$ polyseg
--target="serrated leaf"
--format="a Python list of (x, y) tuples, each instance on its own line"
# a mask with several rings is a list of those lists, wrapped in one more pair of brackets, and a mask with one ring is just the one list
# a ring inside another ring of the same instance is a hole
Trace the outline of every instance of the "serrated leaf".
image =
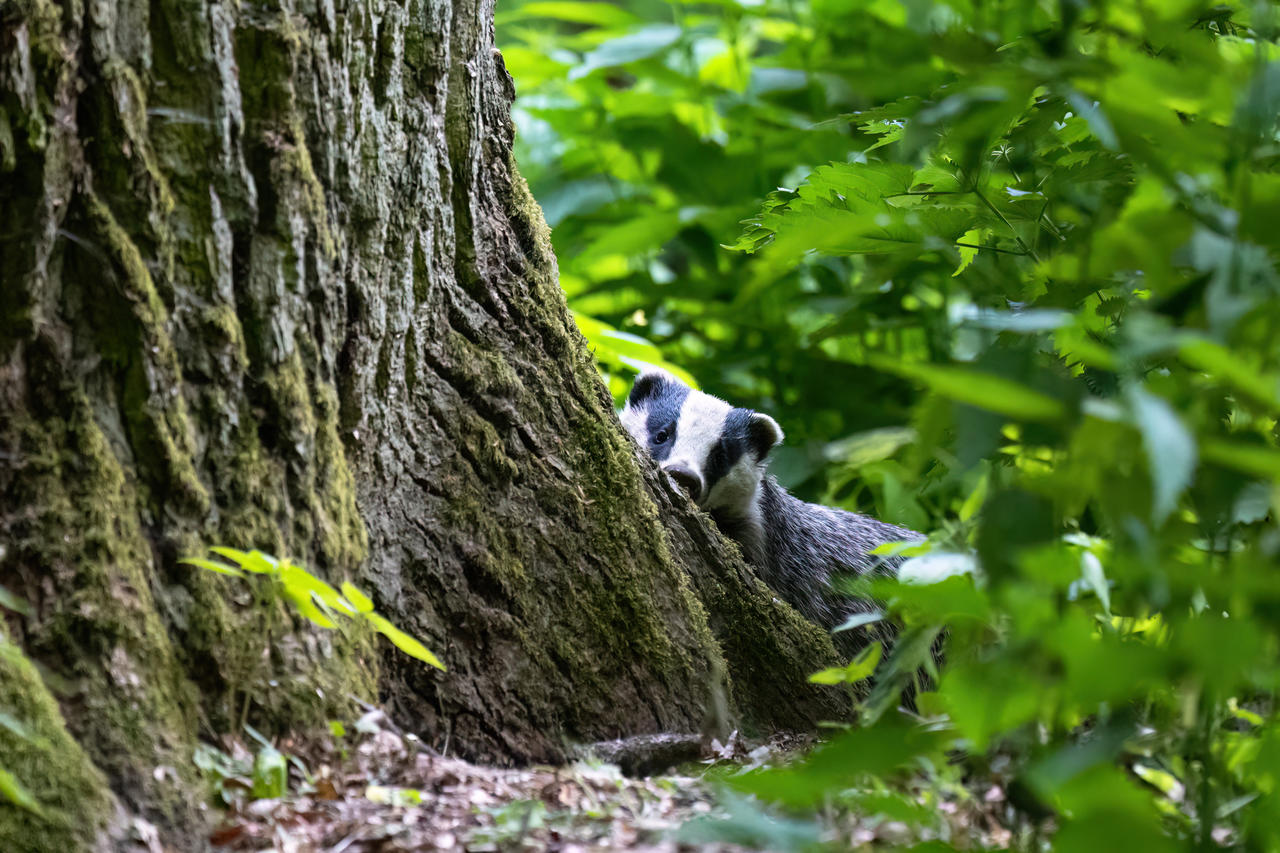
[(863, 132), (879, 136), (879, 140), (865, 150), (869, 152), (884, 147), (900, 140), (905, 132), (905, 124), (899, 121), (877, 121), (863, 124), (861, 128)]
[(402, 651), (411, 656), (442, 670), (447, 670), (442, 662), (419, 641), (415, 638), (393, 625), (389, 620), (377, 613), (369, 613), (365, 616), (375, 628)]
[(248, 552), (225, 546), (212, 546), (209, 550), (232, 561), (237, 565), (241, 565), (250, 559)]
[(967, 268), (968, 268), (976, 257), (979, 251), (977, 247), (980, 243), (981, 229), (970, 229), (960, 236), (956, 244), (970, 244), (968, 245), (957, 245), (960, 261), (951, 277), (957, 277)]
[(866, 553), (875, 556), (915, 556), (927, 553), (930, 547), (927, 542), (912, 539), (908, 540), (885, 542), (877, 545)]

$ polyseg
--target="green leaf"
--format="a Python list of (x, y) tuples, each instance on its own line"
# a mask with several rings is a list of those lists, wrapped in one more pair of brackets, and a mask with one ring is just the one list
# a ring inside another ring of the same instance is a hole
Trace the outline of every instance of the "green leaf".
[(228, 564), (195, 557), (180, 558), (178, 563), (186, 564), (202, 568), (216, 573), (230, 575), (243, 578), (246, 575), (238, 569)]
[[(685, 822), (671, 838), (676, 844), (676, 849), (796, 851), (807, 851), (820, 849), (824, 829), (815, 817), (808, 816), (801, 818), (772, 813), (762, 807), (758, 801), (726, 790), (717, 797), (717, 813), (700, 815)], [(542, 801), (535, 801), (540, 808)]]
[(441, 670), (447, 669), (435, 655), (431, 652), (418, 640), (394, 626), (389, 620), (377, 613), (369, 613), (365, 616), (374, 626), (376, 630), (383, 634), (396, 646), (407, 654)]
[(18, 780), (13, 774), (6, 770), (0, 768), (0, 796), (17, 806), (43, 818), (45, 814), (39, 804), (30, 793)]
[(1179, 347), (1179, 355), (1184, 362), (1222, 381), (1255, 402), (1273, 411), (1280, 410), (1280, 384), (1274, 376), (1268, 376), (1253, 368), (1242, 355), (1212, 341), (1202, 338), (1190, 338)]
[(1106, 148), (1115, 149), (1119, 147), (1119, 141), (1111, 124), (1105, 114), (1097, 104), (1077, 91), (1070, 91), (1067, 96), (1068, 101), (1077, 115), (1083, 117), (1096, 137)]
[(1032, 421), (1054, 421), (1066, 416), (1066, 408), (1061, 401), (1008, 379), (968, 368), (899, 362), (877, 355), (869, 358), (868, 362), (878, 369), (915, 379), (940, 395), (956, 401), (1014, 418)]
[(679, 26), (660, 24), (638, 29), (604, 43), (585, 56), (583, 62), (569, 73), (569, 80), (580, 79), (600, 69), (623, 65), (656, 55), (672, 45), (680, 38), (682, 31)]
[(640, 337), (619, 331), (604, 323), (580, 312), (572, 311), (573, 319), (585, 338), (594, 347), (597, 360), (616, 368), (626, 368), (638, 371), (649, 365), (673, 374), (695, 389), (699, 387), (695, 379), (689, 372), (665, 359), (657, 347)]
[(32, 612), (30, 605), (22, 598), (14, 594), (4, 587), (0, 585), (0, 607), (7, 609), (25, 616), (30, 616)]
[(1152, 514), (1156, 524), (1162, 523), (1175, 508), (1178, 498), (1190, 483), (1195, 470), (1197, 455), (1195, 439), (1168, 403), (1137, 385), (1130, 385), (1126, 393), (1142, 438), (1154, 491)]
[(303, 596), (311, 595), (323, 605), (346, 615), (354, 615), (357, 609), (341, 595), (337, 589), (298, 566), (285, 562), (281, 568), (279, 578), (286, 591), (292, 595)]
[(850, 630), (883, 620), (886, 614), (879, 610), (871, 610), (873, 611), (855, 613), (849, 616), (846, 620), (836, 627), (831, 629), (831, 633), (835, 633)]
[(843, 790), (870, 776), (885, 776), (921, 757), (938, 753), (950, 739), (941, 733), (918, 726), (910, 726), (899, 720), (887, 720), (881, 724), (850, 730), (816, 749), (800, 761), (784, 766), (767, 768), (731, 777), (727, 780), (733, 787), (758, 796), (763, 800), (797, 806), (809, 806), (828, 801), (832, 791)]
[(32, 731), (23, 723), (11, 714), (4, 711), (0, 711), (0, 727), (10, 732), (20, 739), (29, 742), (35, 742), (36, 737)]
[(278, 572), (278, 562), (272, 557), (256, 550), (246, 552), (223, 546), (212, 546), (211, 551), (232, 561), (242, 568), (253, 573), (272, 574)]
[(858, 433), (830, 443), (823, 450), (823, 457), (831, 462), (837, 462), (852, 468), (856, 468), (888, 458), (916, 439), (916, 431), (909, 427), (885, 427)]
[(310, 591), (285, 587), (282, 592), (291, 602), (300, 615), (319, 627), (327, 629), (336, 629), (336, 625), (328, 616), (317, 607)]
[(978, 255), (981, 235), (981, 229), (970, 229), (961, 235), (957, 243), (970, 245), (956, 245), (961, 260), (951, 277), (957, 277), (968, 267)]
[(1013, 730), (1036, 717), (1047, 695), (1035, 672), (1002, 659), (992, 661), (959, 663), (944, 669), (939, 693), (949, 715), (961, 733), (972, 742), (974, 750), (985, 750), (988, 743), (1000, 733)]
[(372, 600), (352, 584), (344, 580), (341, 586), (342, 593), (346, 600), (351, 603), (357, 612), (363, 614), (371, 612), (374, 608)]
[(1081, 579), (1085, 587), (1093, 591), (1102, 605), (1104, 611), (1109, 617), (1111, 613), (1110, 596), (1110, 586), (1101, 563), (1097, 557), (1091, 552), (1086, 550), (1081, 553)]
[(1280, 480), (1280, 450), (1260, 445), (1215, 438), (1205, 438), (1200, 441), (1200, 455), (1205, 460), (1249, 474), (1273, 480)]
[(874, 672), (881, 658), (883, 650), (881, 643), (875, 642), (868, 646), (859, 653), (857, 657), (846, 666), (823, 670), (808, 676), (811, 683), (830, 685), (841, 684), (855, 684), (870, 677)]
[(974, 574), (978, 568), (975, 558), (969, 554), (934, 551), (926, 554), (910, 558), (900, 565), (898, 573), (898, 582), (905, 584), (935, 584), (951, 577)]
[(1170, 799), (1176, 801), (1181, 801), (1185, 792), (1185, 788), (1174, 775), (1165, 770), (1143, 763), (1135, 762), (1132, 769), (1136, 775)]
[(574, 23), (616, 28), (623, 28), (635, 24), (639, 19), (633, 14), (618, 6), (597, 2), (583, 2), (579, 0), (539, 0), (521, 5), (510, 11), (499, 11), (496, 17), (500, 25), (514, 21), (524, 20), (553, 19)]
[(276, 748), (264, 745), (259, 751), (255, 759), (252, 778), (252, 794), (255, 799), (276, 799), (284, 796), (287, 791), (288, 765), (286, 757)]

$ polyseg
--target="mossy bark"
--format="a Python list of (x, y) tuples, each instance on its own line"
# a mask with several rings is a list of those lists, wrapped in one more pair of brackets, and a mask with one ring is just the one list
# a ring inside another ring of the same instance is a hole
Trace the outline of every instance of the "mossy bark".
[[(555, 760), (569, 741), (702, 727), (717, 695), (729, 695), (736, 721), (759, 728), (807, 726), (840, 712), (839, 695), (805, 684), (804, 674), (834, 659), (829, 641), (764, 589), (725, 539), (635, 455), (564, 305), (543, 217), (511, 161), (511, 82), (493, 45), (491, 0), (279, 0), (249, 4), (208, 0), (26, 0), (0, 17), (0, 534), (0, 583), (32, 603), (29, 616), (8, 615), (14, 644), (54, 679), (66, 727), (88, 757), (124, 805), (177, 827), (198, 821), (190, 754), (199, 732), (233, 729), (243, 716), (264, 730), (306, 727), (343, 712), (348, 695), (383, 696), (428, 737), (472, 757), (498, 761)], [(443, 656), (446, 675), (358, 637), (318, 633), (232, 583), (176, 563), (211, 542), (285, 553), (330, 579), (363, 583), (386, 614)], [(0, 837), (18, 819), (0, 803)]]
[(107, 826), (112, 801), (105, 778), (67, 731), (60, 710), (32, 664), (8, 638), (4, 629), (0, 626), (0, 712), (7, 714), (6, 725), (0, 725), (0, 769), (12, 775), (32, 802), (20, 807), (11, 803), (0, 814), (0, 849), (13, 853), (79, 850), (93, 846)]

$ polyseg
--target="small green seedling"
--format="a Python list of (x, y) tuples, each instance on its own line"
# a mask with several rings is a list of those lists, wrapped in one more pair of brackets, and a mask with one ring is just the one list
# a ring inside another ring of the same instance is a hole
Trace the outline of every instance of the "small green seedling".
[(209, 550), (227, 562), (195, 557), (183, 558), (180, 562), (221, 574), (244, 578), (247, 573), (269, 577), (298, 613), (320, 628), (331, 629), (337, 628), (336, 617), (365, 621), (406, 654), (442, 670), (447, 669), (440, 660), (417, 639), (401, 630), (383, 616), (374, 611), (372, 599), (346, 580), (341, 585), (341, 592), (328, 583), (285, 559), (277, 559), (258, 550), (246, 551), (215, 545)]

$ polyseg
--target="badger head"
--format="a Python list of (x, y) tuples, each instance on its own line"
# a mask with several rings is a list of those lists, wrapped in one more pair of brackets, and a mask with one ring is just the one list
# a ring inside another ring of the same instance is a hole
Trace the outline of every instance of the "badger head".
[(748, 516), (763, 473), (768, 452), (783, 439), (782, 430), (770, 416), (734, 406), (716, 397), (694, 390), (669, 373), (650, 369), (637, 377), (620, 417), (624, 426), (657, 463), (698, 505), (710, 511), (730, 516)]

